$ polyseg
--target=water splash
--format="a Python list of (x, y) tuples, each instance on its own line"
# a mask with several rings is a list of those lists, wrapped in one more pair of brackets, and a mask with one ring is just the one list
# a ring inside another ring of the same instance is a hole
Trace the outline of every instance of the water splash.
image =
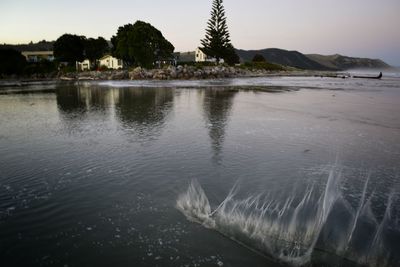
[(367, 256), (364, 259), (364, 263), (370, 263), (370, 266), (387, 266), (390, 264), (388, 259), (391, 257), (390, 253), (385, 247), (384, 236), (385, 238), (385, 231), (390, 228), (387, 226), (390, 222), (391, 214), (391, 210), (393, 202), (394, 196), (394, 191), (389, 196), (387, 205), (383, 220), (381, 222), (378, 226), (375, 233), (372, 243), (369, 248)]
[(209, 228), (215, 227), (215, 223), (211, 216), (211, 208), (207, 197), (206, 196), (204, 191), (198, 183), (197, 181), (193, 180), (189, 186), (187, 192), (180, 195), (177, 202), (177, 208), (182, 211), (182, 212), (189, 220), (200, 223)]
[[(313, 253), (317, 250), (351, 260), (356, 263), (371, 266), (391, 266), (391, 253), (385, 246), (384, 231), (387, 231), (393, 199), (393, 194), (389, 199), (384, 217), (379, 224), (370, 207), (370, 198), (367, 198), (367, 191), (369, 180), (369, 175), (364, 185), (361, 198), (357, 209), (355, 210), (345, 201), (340, 190), (341, 170), (333, 167), (329, 174), (324, 190), (320, 192), (314, 185), (309, 186), (300, 197), (294, 193), (283, 201), (279, 201), (269, 195), (265, 197), (261, 195), (251, 196), (244, 199), (235, 199), (238, 189), (237, 184), (232, 188), (225, 200), (213, 210), (204, 191), (196, 181), (192, 181), (186, 193), (179, 195), (176, 206), (190, 220), (202, 224), (206, 227), (214, 229), (228, 237), (258, 252), (294, 266), (302, 266), (313, 261)], [(340, 207), (344, 207), (343, 211), (347, 211), (347, 219), (342, 220), (339, 226), (328, 222), (332, 216), (332, 211)], [(357, 242), (363, 229), (366, 223), (373, 232), (371, 239), (365, 238), (362, 249), (357, 249)], [(330, 238), (329, 232), (341, 231), (334, 239)], [(321, 241), (321, 236), (325, 236), (325, 240)]]

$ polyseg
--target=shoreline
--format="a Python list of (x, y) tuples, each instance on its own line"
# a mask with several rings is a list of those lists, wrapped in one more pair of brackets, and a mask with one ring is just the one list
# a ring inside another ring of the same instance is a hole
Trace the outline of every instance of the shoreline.
[(180, 66), (176, 67), (171, 66), (160, 69), (153, 69), (149, 70), (138, 67), (132, 70), (119, 70), (97, 71), (63, 73), (35, 76), (25, 77), (13, 76), (0, 79), (0, 88), (7, 87), (18, 87), (39, 84), (51, 84), (55, 82), (101, 81), (116, 81), (120, 80), (124, 81), (147, 80), (163, 81), (180, 80), (208, 80), (230, 78), (276, 77), (325, 77), (340, 78), (348, 73), (340, 72), (309, 70), (275, 70), (253, 69), (248, 69), (236, 67), (229, 67), (219, 66), (198, 68), (191, 66)]
[(240, 78), (285, 77), (311, 77), (340, 79), (351, 78), (351, 70), (345, 71), (304, 70), (296, 69), (272, 70), (237, 67), (215, 66), (198, 67), (185, 65), (176, 67), (172, 66), (159, 69), (146, 69), (139, 67), (129, 70), (86, 71), (81, 72), (36, 74), (29, 76), (21, 76), (13, 75), (0, 77), (0, 91), (4, 88), (19, 88), (34, 85), (52, 85), (56, 83), (103, 81), (191, 81), (214, 80)]

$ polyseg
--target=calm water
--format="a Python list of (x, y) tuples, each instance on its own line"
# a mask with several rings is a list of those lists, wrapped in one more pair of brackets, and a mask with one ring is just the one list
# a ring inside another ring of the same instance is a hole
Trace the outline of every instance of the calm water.
[(19, 88), (0, 88), (0, 266), (278, 266), (305, 264), (336, 266), (354, 266), (358, 263), (374, 266), (400, 266), (400, 90), (400, 78), (393, 76), (379, 81), (371, 80), (312, 78), (256, 78), (213, 81), (135, 82), (111, 82), (68, 84), (36, 84)]

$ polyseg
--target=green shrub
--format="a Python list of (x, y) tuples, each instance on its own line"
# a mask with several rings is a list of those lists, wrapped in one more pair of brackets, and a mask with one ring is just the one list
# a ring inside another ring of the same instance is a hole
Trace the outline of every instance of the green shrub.
[(259, 54), (257, 54), (253, 57), (252, 62), (266, 62), (266, 60), (263, 55)]
[(76, 67), (77, 66), (69, 65), (64, 66), (66, 65), (62, 66), (60, 66), (59, 69), (61, 72), (66, 73), (70, 73), (77, 72)]
[(43, 60), (43, 61), (32, 63), (28, 63), (24, 69), (24, 74), (30, 75), (35, 74), (44, 74), (54, 72), (57, 70), (56, 65), (54, 62), (46, 61), (48, 60)]

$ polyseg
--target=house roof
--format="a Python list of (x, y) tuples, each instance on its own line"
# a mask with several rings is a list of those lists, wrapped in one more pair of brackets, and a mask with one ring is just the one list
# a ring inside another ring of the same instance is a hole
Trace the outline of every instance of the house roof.
[(25, 56), (53, 56), (53, 51), (22, 51), (21, 54)]
[(76, 61), (77, 63), (82, 64), (86, 61), (88, 61), (90, 64), (90, 60), (89, 59), (85, 59), (81, 61)]
[(114, 57), (112, 55), (109, 54), (105, 55), (98, 60), (102, 60), (105, 59), (109, 57)]

